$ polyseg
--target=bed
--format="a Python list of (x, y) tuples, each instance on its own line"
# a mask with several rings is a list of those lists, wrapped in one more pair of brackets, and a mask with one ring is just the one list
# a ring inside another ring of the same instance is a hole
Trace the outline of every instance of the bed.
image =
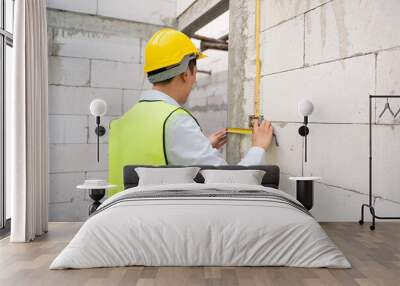
[(205, 184), (200, 172), (195, 179), (196, 183), (146, 186), (138, 186), (139, 179), (135, 169), (140, 166), (125, 166), (124, 171), (125, 190), (107, 199), (94, 214), (89, 217), (75, 236), (50, 265), (50, 269), (112, 267), (138, 265), (151, 266), (277, 266), (351, 268), (349, 262), (307, 210), (290, 195), (278, 189), (279, 185), (279, 168), (275, 166), (219, 166), (200, 166), (201, 170), (210, 169), (256, 169), (266, 171), (260, 185), (230, 184)]

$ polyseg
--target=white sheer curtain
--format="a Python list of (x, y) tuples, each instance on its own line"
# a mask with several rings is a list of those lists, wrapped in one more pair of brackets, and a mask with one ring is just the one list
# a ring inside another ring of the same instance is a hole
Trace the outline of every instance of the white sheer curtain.
[(47, 38), (46, 7), (46, 0), (15, 0), (14, 41), (14, 57), (13, 90), (11, 98), (7, 98), (9, 107), (6, 116), (6, 160), (7, 168), (6, 179), (11, 190), (11, 231), (10, 242), (25, 242), (30, 241), (46, 232), (48, 228), (48, 71)]

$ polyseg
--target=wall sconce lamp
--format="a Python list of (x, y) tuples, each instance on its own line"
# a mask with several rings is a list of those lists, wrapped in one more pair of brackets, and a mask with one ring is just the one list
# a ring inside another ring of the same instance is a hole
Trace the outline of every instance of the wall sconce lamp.
[(303, 100), (298, 103), (298, 113), (304, 117), (304, 121), (302, 126), (300, 127), (298, 131), (301, 136), (305, 137), (305, 162), (307, 162), (307, 136), (309, 133), (309, 128), (307, 127), (308, 123), (308, 116), (313, 112), (314, 108), (313, 104), (309, 101), (307, 100)]
[(90, 111), (92, 115), (96, 117), (96, 123), (97, 127), (95, 129), (95, 133), (97, 136), (97, 160), (99, 163), (99, 137), (105, 135), (106, 131), (105, 127), (101, 126), (100, 123), (100, 118), (106, 114), (107, 108), (107, 104), (104, 100), (100, 99), (95, 99), (91, 101), (90, 106)]

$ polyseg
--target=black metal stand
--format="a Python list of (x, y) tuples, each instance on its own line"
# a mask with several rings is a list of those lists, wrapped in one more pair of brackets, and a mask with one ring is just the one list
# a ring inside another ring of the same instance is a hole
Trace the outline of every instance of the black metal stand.
[(105, 189), (90, 189), (89, 192), (89, 197), (94, 201), (89, 207), (89, 215), (90, 215), (97, 210), (96, 209), (101, 205), (100, 200), (104, 197), (105, 193)]
[(374, 206), (372, 204), (372, 148), (372, 99), (375, 98), (386, 98), (384, 99), (393, 98), (400, 98), (400, 95), (369, 95), (369, 203), (367, 204), (362, 204), (361, 209), (361, 220), (360, 218), (359, 223), (361, 226), (364, 222), (364, 209), (365, 207), (369, 208), (370, 212), (372, 216), (372, 224), (370, 227), (371, 230), (375, 230), (375, 221), (376, 219), (387, 220), (395, 220), (400, 219), (400, 217), (384, 217), (376, 215)]
[(297, 180), (296, 183), (296, 197), (298, 201), (302, 203), (304, 207), (308, 210), (312, 210), (314, 198), (313, 193), (313, 181), (311, 180)]

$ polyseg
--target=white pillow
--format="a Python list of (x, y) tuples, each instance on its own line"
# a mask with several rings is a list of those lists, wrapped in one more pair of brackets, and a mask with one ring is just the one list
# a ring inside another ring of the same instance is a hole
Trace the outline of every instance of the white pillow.
[(261, 170), (220, 170), (209, 169), (200, 171), (205, 180), (205, 184), (212, 183), (233, 183), (240, 184), (257, 185), (261, 185), (262, 179), (266, 172)]
[(139, 179), (138, 186), (157, 185), (174, 184), (195, 183), (194, 179), (201, 168), (197, 167), (193, 167), (171, 168), (154, 168), (138, 167), (134, 169), (138, 173)]

